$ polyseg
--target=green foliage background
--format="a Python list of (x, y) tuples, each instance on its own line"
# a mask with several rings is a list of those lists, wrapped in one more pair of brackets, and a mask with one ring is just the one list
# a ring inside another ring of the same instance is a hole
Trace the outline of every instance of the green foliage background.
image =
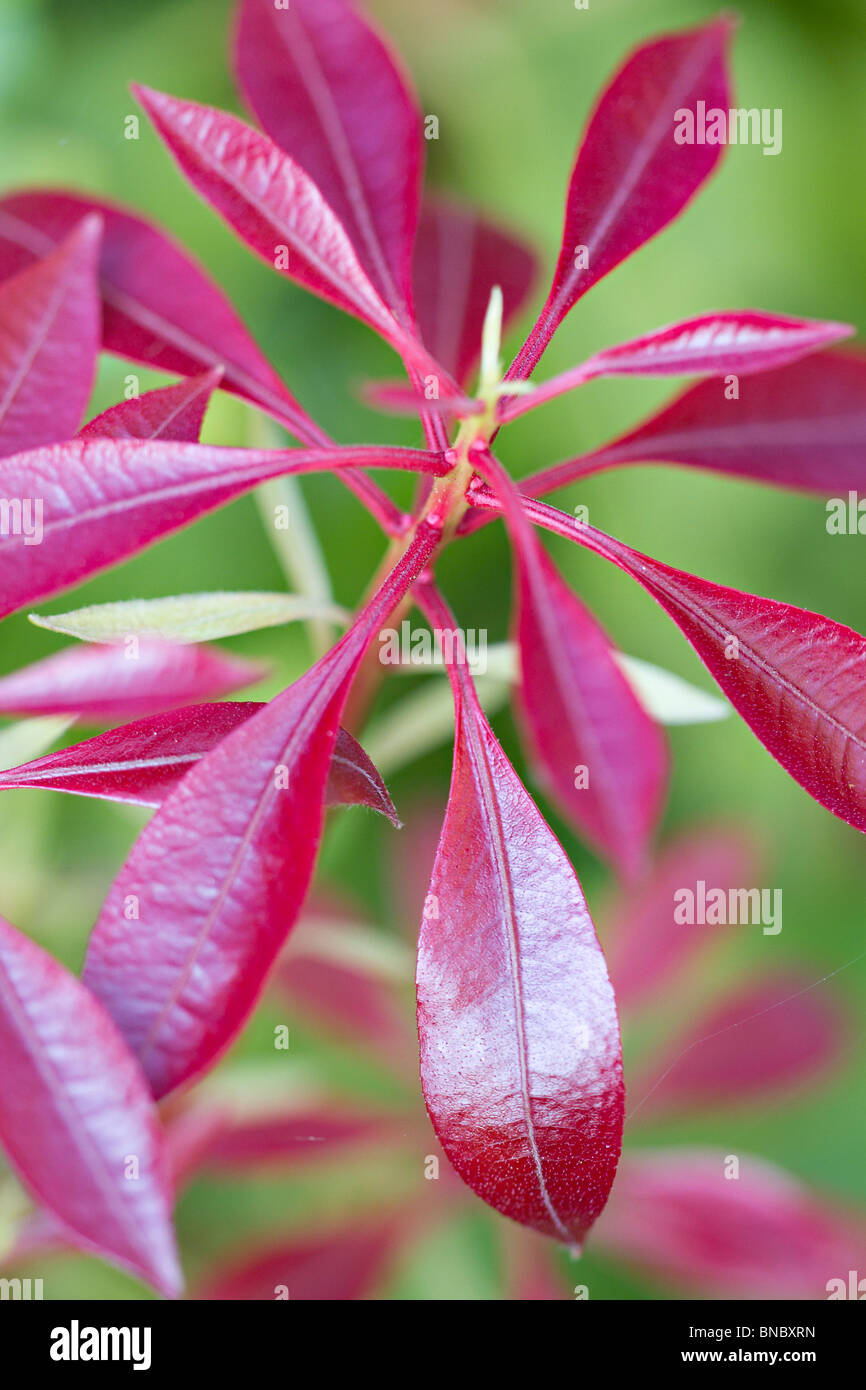
[[(185, 186), (143, 117), (140, 141), (123, 139), (124, 117), (137, 110), (126, 86), (131, 79), (229, 109), (239, 109), (225, 57), (230, 6), (220, 0), (0, 0), (1, 187), (43, 183), (90, 190), (136, 207), (165, 225), (210, 269), (299, 399), (339, 439), (419, 443), (416, 424), (379, 418), (357, 400), (360, 380), (393, 373), (394, 359), (365, 329), (282, 281), (243, 249)], [(612, 342), (705, 309), (751, 306), (866, 325), (864, 195), (866, 12), (859, 0), (743, 0), (734, 64), (740, 102), (784, 111), (784, 148), (776, 159), (752, 147), (731, 149), (721, 171), (683, 218), (591, 292), (561, 331), (543, 366), (549, 374)], [(764, 882), (784, 889), (784, 930), (778, 938), (733, 928), (695, 995), (658, 1001), (669, 1027), (723, 978), (792, 966), (823, 985), (847, 1013), (854, 1045), (842, 1071), (797, 1099), (721, 1111), (647, 1132), (646, 1142), (702, 1141), (726, 1153), (757, 1153), (774, 1160), (830, 1196), (866, 1209), (864, 1076), (863, 841), (815, 804), (772, 762), (740, 721), (673, 731), (674, 777), (664, 834), (716, 823), (741, 827), (764, 852)], [(402, 47), (427, 111), (440, 117), (440, 139), (428, 145), (431, 184), (477, 202), (536, 243), (547, 275), (558, 247), (563, 193), (576, 141), (601, 85), (635, 42), (714, 13), (704, 0), (593, 0), (586, 13), (564, 0), (373, 0), (369, 7)], [(663, 559), (713, 579), (811, 608), (866, 631), (863, 538), (826, 535), (823, 500), (679, 470), (646, 467), (602, 475), (563, 495), (562, 506), (587, 503), (594, 523)], [(108, 805), (34, 792), (0, 798), (0, 911), (77, 970), (89, 928), (141, 819)], [(318, 1220), (332, 1224), (415, 1182), (419, 1174), (373, 1155), (366, 1164), (312, 1165), (299, 1176), (198, 1183), (180, 1202), (179, 1228), (190, 1274), (205, 1275), (220, 1252)], [(42, 611), (108, 599), (210, 589), (281, 587), (281, 577), (252, 501), (245, 498)], [(671, 393), (663, 382), (597, 382), (513, 426), (501, 439), (502, 455), (516, 475), (585, 449), (634, 423)], [(392, 1273), (389, 1297), (491, 1299), (501, 1296), (502, 1223), (471, 1201), (464, 1217), (441, 1225)], [(676, 629), (631, 582), (592, 557), (552, 542), (563, 570), (626, 651), (659, 663), (710, 689), (708, 678)], [(333, 826), (320, 871), (323, 883), (348, 885), (361, 913), (387, 933), (401, 930), (384, 864), (402, 851), (398, 834), (376, 817), (345, 811)], [(378, 532), (338, 483), (320, 478), (305, 484), (341, 602), (356, 605), (381, 554)], [(500, 527), (493, 527), (448, 554), (440, 573), (464, 625), (506, 636), (510, 563)], [(397, 1102), (396, 1086), (354, 1054), (294, 1025), (286, 1091), (310, 1078), (346, 1094)], [(141, 1287), (96, 1262), (69, 1257), (31, 1271), (45, 1276), (47, 1297), (141, 1298)], [(392, 790), (403, 814), (447, 794), (450, 755), (444, 747), (394, 776)], [(310, 660), (302, 631), (279, 629), (227, 644), (277, 662), (274, 690)], [(579, 1271), (593, 1298), (666, 1296), (669, 1291), (615, 1270), (590, 1247)], [(0, 631), (0, 671), (11, 670), (62, 645), (18, 615)], [(220, 397), (210, 412), (206, 438), (246, 444), (253, 417), (234, 398)], [(604, 871), (552, 814), (600, 918), (611, 887)], [(125, 373), (136, 371), (144, 389), (168, 379), (104, 357), (92, 411), (121, 399)], [(267, 1005), (229, 1060), (272, 1061), (273, 1008)], [(508, 716), (495, 725), (519, 763)], [(563, 1257), (564, 1291), (577, 1276)]]

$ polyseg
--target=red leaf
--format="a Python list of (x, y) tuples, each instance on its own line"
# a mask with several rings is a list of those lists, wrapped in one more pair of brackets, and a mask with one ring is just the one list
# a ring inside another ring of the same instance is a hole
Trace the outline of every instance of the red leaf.
[(700, 467), (784, 486), (816, 490), (825, 494), (866, 488), (866, 353), (828, 351), (776, 371), (753, 377), (741, 384), (739, 399), (729, 401), (717, 381), (699, 382), (637, 428), (591, 454), (546, 469), (520, 485), (531, 495), (538, 496), (596, 469), (641, 462), (668, 462)]
[(680, 974), (687, 963), (714, 944), (714, 938), (700, 928), (685, 926), (674, 919), (677, 890), (701, 881), (726, 890), (758, 882), (755, 855), (745, 839), (726, 831), (710, 831), (682, 837), (668, 846), (655, 862), (651, 875), (633, 888), (618, 905), (604, 938), (610, 973), (620, 1010), (629, 1011), (661, 998), (664, 990), (681, 987)]
[(733, 23), (724, 17), (704, 26), (664, 37), (636, 49), (604, 93), (590, 121), (574, 168), (567, 196), (562, 248), (548, 299), (526, 343), (507, 374), (512, 379), (530, 375), (562, 320), (581, 296), (625, 258), (659, 232), (681, 212), (713, 170), (723, 150), (720, 145), (675, 143), (675, 112), (703, 100), (707, 107), (728, 110), (731, 104), (725, 69), (725, 48)]
[(673, 618), (736, 709), (775, 759), (822, 805), (858, 829), (866, 831), (866, 638), (851, 629), (810, 611), (724, 587), (669, 566), (633, 550), (585, 523), (575, 528), (572, 519), (550, 507), (526, 500), (526, 514), (617, 564), (639, 582)]
[(488, 454), (478, 470), (489, 474), (503, 504), (514, 544), (519, 597), (517, 631), (521, 663), (520, 707), (523, 726), (544, 785), (589, 842), (627, 877), (635, 876), (645, 864), (649, 841), (662, 804), (667, 774), (667, 753), (663, 733), (642, 708), (616, 661), (605, 632), (563, 582), (544, 553), (522, 510), (517, 492), (506, 472)]
[(395, 466), (440, 473), (449, 469), (439, 454), (377, 446), (337, 447), (328, 449), (256, 451), (182, 443), (84, 438), (0, 460), (0, 496), (35, 499), (39, 504), (41, 541), (28, 534), (0, 534), (0, 617), (29, 602), (78, 583), (271, 478), (301, 472), (369, 466)]
[(519, 240), (482, 219), (475, 211), (438, 199), (429, 199), (423, 205), (414, 257), (414, 292), (417, 321), (424, 343), (461, 385), (465, 385), (480, 354), (482, 328), (492, 289), (498, 284), (503, 291), (503, 323), (506, 327), (523, 307), (531, 289), (536, 269), (534, 254)]
[(786, 1173), (758, 1159), (740, 1155), (738, 1179), (728, 1179), (723, 1149), (716, 1153), (699, 1150), (660, 1150), (624, 1158), (610, 1203), (595, 1233), (598, 1246), (686, 1289), (738, 1298), (797, 1299), (826, 1299), (831, 1278), (848, 1282), (848, 1270), (862, 1268), (866, 1236), (861, 1218), (826, 1206)]
[(326, 805), (363, 805), (384, 815), (399, 829), (401, 824), (391, 797), (379, 772), (362, 747), (347, 730), (341, 728), (338, 732), (331, 761), (330, 777), (326, 799)]
[[(503, 401), (499, 419), (504, 423), (594, 378), (613, 375), (745, 375), (781, 367), (853, 333), (852, 327), (838, 323), (798, 319), (752, 311), (725, 311), (686, 320), (620, 345), (598, 352), (589, 360), (553, 378), (528, 393)], [(717, 393), (724, 397), (724, 390), (717, 384)]]
[(234, 1264), (225, 1263), (196, 1295), (196, 1299), (224, 1301), (289, 1299), (293, 1301), (365, 1301), (373, 1296), (395, 1242), (394, 1230), (389, 1226), (373, 1228), (351, 1228), (334, 1235), (291, 1241), (238, 1258)]
[(262, 680), (267, 668), (209, 645), (185, 646), (141, 640), (135, 658), (128, 656), (125, 648), (105, 645), (73, 645), (0, 679), (0, 713), (20, 715), (76, 714), (80, 719), (97, 724), (147, 714), (234, 691)]
[[(452, 787), (419, 936), (417, 984), (422, 1083), (428, 1111), (449, 1159), (467, 1184), (500, 1212), (575, 1247), (603, 1208), (616, 1170), (623, 1118), (620, 1041), (614, 1001), (603, 959), (579, 884), (561, 848), (530, 799), (485, 720), (463, 666), (452, 667), (458, 720)], [(425, 607), (432, 622), (449, 620), (428, 600)]]
[(0, 201), (0, 279), (10, 275), (37, 257), (48, 254), (89, 211), (99, 211), (105, 223), (99, 272), (103, 303), (103, 345), (107, 350), (164, 371), (194, 376), (220, 365), (225, 369), (223, 388), (255, 402), (278, 419), (300, 440), (310, 443), (326, 443), (326, 437), (294, 399), (254, 343), (228, 301), (195, 262), (157, 227), (114, 205), (62, 191), (42, 190), (14, 194)]
[(774, 975), (729, 992), (671, 1044), (670, 1048), (630, 1085), (630, 1094), (637, 1099), (642, 1115), (669, 1108), (714, 1107), (771, 1097), (783, 1088), (799, 1087), (841, 1060), (845, 1042), (842, 1018), (837, 1007), (814, 990), (814, 980), (786, 975)]
[(205, 413), (213, 391), (219, 384), (223, 374), (222, 369), (216, 369), (122, 402), (110, 408), (89, 422), (79, 433), (79, 437), (123, 439), (166, 439), (175, 441), (196, 442), (199, 438)]
[(411, 306), (411, 253), (416, 230), (423, 155), (420, 113), (402, 72), (381, 38), (351, 4), (341, 0), (294, 0), (290, 7), (276, 8), (272, 0), (243, 0), (239, 13), (235, 63), (239, 86), (265, 132), (306, 171), (342, 224), (367, 275), (382, 299), (405, 319)]
[(193, 764), (242, 722), (263, 708), (263, 703), (226, 701), (191, 706), (150, 716), (118, 727), (77, 744), (0, 773), (0, 789), (41, 788), (147, 806), (159, 806)]
[(563, 582), (540, 548), (534, 560), (524, 554), (520, 561), (520, 609), (518, 633), (521, 656), (520, 708), (523, 727), (537, 764), (538, 775), (583, 836), (627, 877), (635, 876), (644, 865), (651, 836), (661, 810), (666, 785), (668, 760), (664, 734), (641, 706), (616, 661), (605, 631)]
[[(117, 727), (88, 740), (0, 773), (0, 789), (41, 787), (75, 794), (149, 806), (159, 806), (193, 764), (240, 724), (264, 708), (262, 702), (223, 702), (193, 705)], [(386, 786), (365, 751), (345, 729), (338, 730), (327, 789), (327, 805), (364, 805), (381, 813), (399, 827), (399, 820)]]
[(237, 236), (269, 264), (313, 292), (370, 325), (419, 371), (437, 375), (441, 392), (457, 388), (416, 339), (400, 325), (371, 284), (341, 223), (305, 170), (267, 138), (227, 113), (136, 86), (134, 91), (184, 174), (202, 197), (222, 216)]
[(106, 1013), (80, 982), (35, 944), (0, 919), (0, 1053), (4, 1059), (0, 1091), (0, 1138), (21, 1180), (61, 1223), (74, 1244), (122, 1266), (171, 1297), (177, 1294), (182, 1284), (171, 1226), (170, 1196), (155, 1110), (143, 1076)]
[(348, 689), (369, 640), (427, 562), (440, 536), (423, 523), (411, 546), (346, 636), (302, 678), (235, 730), (190, 770), (145, 828), (113, 886), (90, 941), (85, 968), (86, 983), (105, 1004), (140, 1059), (157, 1096), (189, 1080), (213, 1062), (243, 1025), (306, 895), (320, 839), (327, 779), (340, 717)]
[(70, 436), (78, 427), (90, 394), (99, 346), (99, 301), (95, 278), (101, 231), (100, 218), (86, 217), (55, 252), (0, 284), (0, 456), (12, 454)]
[(684, 633), (729, 699), (771, 754), (821, 804), (860, 830), (866, 829), (866, 639), (853, 630), (813, 612), (720, 586), (630, 552), (627, 568), (662, 605)]

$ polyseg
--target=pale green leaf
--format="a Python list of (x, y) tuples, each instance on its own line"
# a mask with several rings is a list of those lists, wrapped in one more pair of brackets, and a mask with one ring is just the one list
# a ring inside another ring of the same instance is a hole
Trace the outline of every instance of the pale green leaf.
[(716, 695), (698, 688), (674, 673), (638, 658), (615, 653), (619, 664), (647, 712), (659, 722), (671, 726), (715, 722), (729, 717), (733, 709), (728, 702)]
[(194, 643), (213, 640), (314, 617), (326, 618), (337, 624), (348, 620), (345, 611), (332, 604), (301, 595), (250, 591), (178, 595), (157, 599), (124, 601), (91, 606), (55, 615), (30, 614), (30, 621), (43, 628), (94, 643), (121, 644), (130, 637), (160, 640), (173, 643)]

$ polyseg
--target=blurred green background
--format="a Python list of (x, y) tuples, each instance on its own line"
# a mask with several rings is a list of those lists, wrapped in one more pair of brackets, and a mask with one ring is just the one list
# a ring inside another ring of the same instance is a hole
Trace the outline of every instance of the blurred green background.
[[(220, 0), (0, 0), (0, 92), (3, 189), (42, 183), (93, 191), (136, 207), (169, 228), (212, 272), (300, 401), (339, 440), (420, 443), (417, 424), (379, 417), (359, 402), (361, 380), (394, 373), (394, 358), (366, 329), (282, 281), (245, 251), (186, 187), (143, 117), (140, 141), (123, 139), (130, 80), (238, 111), (226, 57), (231, 4)], [(731, 149), (719, 174), (682, 219), (593, 290), (562, 328), (543, 365), (547, 375), (608, 344), (703, 310), (747, 306), (866, 325), (864, 206), (866, 13), (861, 0), (741, 0), (733, 69), (740, 103), (784, 110), (784, 151), (768, 159), (755, 146)], [(674, 774), (663, 834), (718, 822), (743, 828), (763, 850), (766, 882), (784, 889), (784, 930), (777, 938), (746, 931), (728, 936), (721, 960), (725, 975), (794, 966), (835, 992), (850, 1018), (855, 1047), (843, 1071), (794, 1101), (721, 1112), (647, 1134), (649, 1141), (689, 1140), (767, 1156), (831, 1196), (866, 1209), (863, 1012), (866, 960), (851, 962), (863, 948), (863, 844), (858, 834), (814, 804), (766, 754), (740, 720), (672, 731)], [(537, 246), (548, 276), (558, 247), (564, 189), (579, 132), (601, 86), (632, 45), (663, 29), (697, 23), (716, 8), (698, 0), (595, 0), (581, 13), (567, 0), (372, 0), (369, 9), (394, 36), (414, 76), (424, 110), (440, 117), (440, 139), (427, 145), (431, 185), (475, 201)], [(823, 500), (681, 470), (645, 467), (609, 473), (562, 494), (561, 505), (588, 504), (593, 522), (652, 554), (715, 580), (811, 608), (866, 631), (863, 538), (827, 536)], [(32, 791), (0, 798), (0, 911), (77, 970), (98, 906), (142, 819), (108, 805)], [(289, 1178), (197, 1183), (180, 1204), (179, 1228), (189, 1270), (200, 1274), (220, 1251), (346, 1211), (374, 1210), (378, 1196), (418, 1177), (373, 1158), (368, 1165), (323, 1165)], [(98, 601), (221, 588), (279, 588), (284, 583), (252, 500), (247, 497), (77, 591), (41, 606), (49, 612)], [(501, 439), (501, 454), (516, 476), (590, 447), (633, 424), (672, 393), (664, 382), (613, 381), (590, 386), (516, 423)], [(476, 1202), (473, 1214), (446, 1224), (404, 1261), (386, 1289), (389, 1297), (490, 1299), (500, 1295), (501, 1223)], [(661, 664), (710, 689), (709, 679), (677, 630), (630, 580), (564, 542), (550, 542), (559, 564), (625, 651)], [(396, 833), (380, 818), (347, 810), (335, 818), (319, 870), (322, 884), (347, 885), (360, 913), (384, 932), (401, 931), (385, 865), (401, 848)], [(506, 636), (511, 572), (501, 527), (495, 525), (447, 554), (439, 573), (464, 627), (487, 628), (491, 643)], [(304, 484), (340, 602), (357, 604), (381, 555), (378, 531), (339, 483), (323, 477)], [(289, 1070), (348, 1096), (394, 1097), (394, 1083), (324, 1037), (293, 1025)], [(141, 1297), (140, 1286), (95, 1262), (69, 1257), (50, 1264), (45, 1296)], [(392, 775), (390, 788), (403, 815), (446, 796), (451, 758), (445, 745)], [(277, 663), (274, 690), (310, 662), (303, 630), (279, 628), (226, 644)], [(590, 1246), (579, 1273), (594, 1297), (659, 1297), (668, 1292), (613, 1269)], [(0, 670), (12, 670), (62, 645), (19, 615), (3, 623)], [(601, 917), (611, 888), (607, 874), (542, 800), (574, 861), (592, 907)], [(210, 410), (205, 438), (230, 445), (249, 443), (253, 414), (233, 398), (219, 397)], [(135, 370), (144, 389), (170, 379), (104, 357), (92, 412), (121, 399), (125, 374)], [(235, 1049), (235, 1057), (272, 1062), (270, 1004)], [(507, 714), (494, 723), (519, 768), (523, 766)], [(382, 694), (380, 711), (410, 687), (394, 681)], [(664, 1000), (668, 1020), (689, 1009), (688, 999)], [(400, 479), (394, 493), (408, 502), (412, 483)]]

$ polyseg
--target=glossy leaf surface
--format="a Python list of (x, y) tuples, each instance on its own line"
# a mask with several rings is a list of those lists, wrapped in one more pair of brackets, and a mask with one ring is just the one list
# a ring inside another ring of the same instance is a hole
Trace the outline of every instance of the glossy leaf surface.
[(447, 469), (439, 455), (406, 449), (366, 446), (313, 450), (244, 450), (183, 443), (85, 438), (13, 456), (0, 462), (0, 496), (39, 498), (42, 506), (30, 529), (35, 538), (38, 520), (39, 544), (28, 533), (0, 535), (0, 617), (29, 602), (59, 591), (128, 556), (269, 479), (286, 474), (361, 466), (395, 466), (439, 472)]
[(851, 334), (854, 330), (845, 324), (798, 319), (749, 311), (725, 311), (686, 320), (600, 352), (584, 363), (544, 382), (531, 392), (503, 401), (500, 419), (505, 422), (596, 377), (615, 375), (664, 375), (737, 376), (779, 368)]
[(702, 27), (666, 36), (639, 47), (616, 75), (592, 115), (573, 170), (567, 196), (562, 247), (548, 299), (529, 338), (507, 374), (513, 379), (530, 375), (559, 324), (580, 297), (625, 258), (660, 231), (681, 212), (718, 163), (723, 147), (704, 143), (678, 144), (675, 140), (675, 113), (704, 101), (707, 107), (728, 110), (731, 104), (725, 68), (725, 48), (732, 22), (724, 17)]
[[(148, 806), (159, 806), (193, 764), (218, 744), (226, 735), (264, 707), (261, 702), (224, 702), (190, 706), (125, 724), (83, 742), (0, 772), (0, 789), (36, 787)], [(336, 737), (326, 797), (327, 805), (364, 805), (385, 815), (396, 825), (400, 823), (385, 784), (360, 744), (342, 728)]]
[(269, 0), (244, 0), (240, 7), (235, 54), (236, 73), (246, 100), (265, 132), (305, 170), (343, 225), (363, 267), (382, 299), (398, 312), (407, 313), (411, 304), (411, 254), (417, 223), (422, 160), (421, 114), (393, 55), (355, 6), (343, 0), (294, 0), (290, 6), (278, 8)]
[(635, 429), (588, 455), (556, 465), (522, 482), (523, 491), (538, 497), (583, 475), (604, 468), (641, 463), (678, 463), (779, 485), (831, 494), (866, 489), (866, 354), (828, 350), (769, 373), (752, 376), (740, 383), (737, 398), (730, 399), (719, 381), (701, 381)]
[(615, 1007), (604, 961), (578, 882), (561, 848), (530, 799), (487, 724), (469, 685), (456, 676), (457, 729), (451, 793), (420, 929), (417, 974), (418, 1015), (423, 1093), (437, 1134), (460, 1177), (498, 1211), (577, 1247), (606, 1202), (618, 1161), (623, 1115), (620, 1043)]
[(186, 177), (237, 234), (262, 259), (309, 290), (369, 324), (419, 371), (436, 373), (442, 390), (453, 384), (411, 333), (402, 327), (371, 284), (343, 226), (310, 177), (299, 164), (266, 137), (225, 112), (188, 102), (142, 87), (133, 89)]
[(224, 388), (255, 402), (284, 423), (301, 442), (322, 443), (326, 438), (295, 400), (255, 344), (227, 299), (198, 264), (159, 228), (124, 208), (63, 190), (38, 189), (11, 194), (0, 201), (0, 278), (6, 277), (52, 251), (88, 212), (99, 212), (104, 224), (99, 276), (103, 302), (103, 345), (107, 350), (161, 370), (193, 377), (216, 367), (225, 367)]

